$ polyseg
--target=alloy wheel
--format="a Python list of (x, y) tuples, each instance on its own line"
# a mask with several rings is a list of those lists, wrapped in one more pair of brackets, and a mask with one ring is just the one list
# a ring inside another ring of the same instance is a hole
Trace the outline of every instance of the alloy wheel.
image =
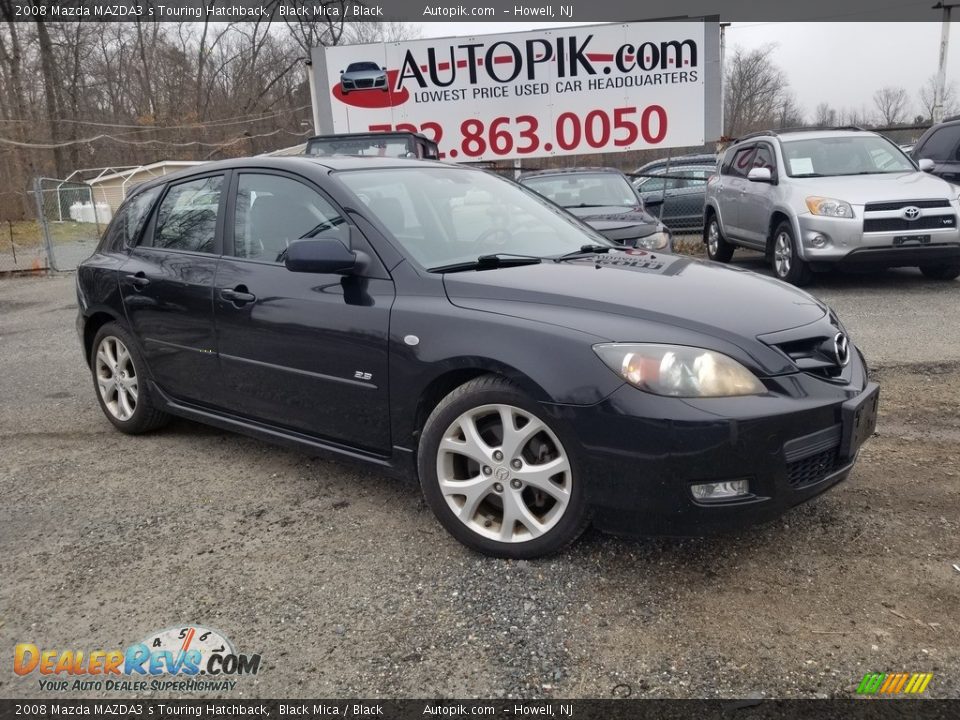
[(107, 335), (102, 339), (97, 349), (95, 360), (95, 373), (98, 387), (103, 403), (112, 416), (121, 421), (130, 420), (136, 410), (138, 395), (138, 379), (130, 352), (121, 340), (114, 336)]
[(785, 232), (781, 232), (776, 237), (774, 249), (774, 265), (777, 276), (784, 279), (789, 273), (791, 268), (792, 256), (792, 246), (790, 236)]
[(718, 255), (719, 247), (719, 230), (717, 220), (712, 220), (708, 227), (708, 248), (710, 256), (714, 257)]
[(449, 507), (460, 521), (476, 534), (505, 543), (517, 543), (532, 540), (550, 531), (562, 518), (570, 502), (573, 479), (569, 457), (556, 435), (538, 417), (512, 405), (490, 404), (471, 409), (454, 420), (443, 434), (437, 453), (437, 475), (440, 489)]

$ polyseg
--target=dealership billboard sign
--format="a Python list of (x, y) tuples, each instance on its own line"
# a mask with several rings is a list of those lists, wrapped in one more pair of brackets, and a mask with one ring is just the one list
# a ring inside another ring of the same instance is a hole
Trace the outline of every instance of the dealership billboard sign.
[(312, 65), (318, 130), (321, 134), (397, 130), (419, 132), (435, 140), (446, 158), (461, 161), (509, 159), (700, 145), (720, 137), (720, 82), (719, 27), (716, 21), (680, 21), (597, 25), (518, 33), (313, 48)]

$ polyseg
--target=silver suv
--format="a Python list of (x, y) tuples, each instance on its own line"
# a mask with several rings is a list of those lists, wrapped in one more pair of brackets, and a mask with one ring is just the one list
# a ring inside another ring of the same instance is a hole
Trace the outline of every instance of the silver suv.
[(765, 252), (778, 278), (799, 285), (808, 282), (812, 272), (837, 265), (873, 268), (918, 266), (926, 277), (950, 281), (960, 276), (960, 241), (958, 188), (925, 172), (933, 166), (929, 160), (916, 164), (896, 145), (878, 134), (854, 128), (792, 131), (766, 131), (749, 135), (733, 143), (722, 156), (718, 173), (709, 179), (706, 190), (704, 237), (710, 259), (727, 263), (738, 246)]

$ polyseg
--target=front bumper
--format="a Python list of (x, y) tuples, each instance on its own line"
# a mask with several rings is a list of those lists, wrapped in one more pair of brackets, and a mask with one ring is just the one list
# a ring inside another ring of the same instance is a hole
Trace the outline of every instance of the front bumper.
[[(809, 214), (799, 215), (797, 219), (803, 259), (818, 269), (839, 264), (856, 267), (904, 267), (931, 264), (936, 265), (960, 262), (960, 229), (956, 228), (864, 232), (862, 214), (857, 207), (858, 217), (851, 219), (823, 217)], [(918, 238), (925, 237), (924, 241), (909, 238)], [(824, 243), (823, 247), (818, 247), (817, 243)]]
[[(770, 395), (738, 398), (682, 399), (653, 396), (625, 384), (604, 401), (589, 407), (547, 406), (558, 421), (568, 425), (581, 441), (581, 475), (586, 481), (587, 498), (594, 511), (594, 522), (600, 529), (620, 534), (694, 536), (747, 526), (775, 518), (790, 508), (815, 497), (846, 478), (855, 462), (856, 451), (845, 457), (841, 449), (851, 425), (842, 407), (867, 397), (877, 386), (868, 382), (861, 357), (856, 352), (849, 384), (838, 384), (803, 372), (767, 380)], [(730, 501), (695, 501), (690, 488), (695, 483), (748, 479), (750, 494)]]

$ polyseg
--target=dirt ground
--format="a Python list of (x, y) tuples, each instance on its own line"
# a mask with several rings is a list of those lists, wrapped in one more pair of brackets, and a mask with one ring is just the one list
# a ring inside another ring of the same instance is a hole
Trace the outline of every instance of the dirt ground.
[[(878, 434), (865, 447), (849, 481), (768, 525), (713, 539), (629, 541), (591, 532), (561, 556), (535, 562), (496, 561), (469, 552), (446, 535), (420, 501), (418, 490), (365, 468), (324, 460), (181, 420), (150, 436), (134, 438), (117, 433), (100, 414), (75, 333), (72, 276), (0, 281), (0, 648), (7, 658), (0, 673), (0, 697), (44, 697), (34, 676), (19, 679), (9, 669), (14, 644), (26, 642), (59, 649), (122, 649), (165, 627), (196, 623), (223, 631), (241, 652), (263, 654), (259, 675), (240, 679), (230, 697), (675, 697), (679, 698), (850, 697), (865, 672), (934, 672), (927, 696), (960, 698), (960, 478), (960, 339), (956, 331), (960, 283), (939, 287), (907, 272), (878, 279), (831, 281), (821, 288), (874, 362), (883, 389)], [(887, 303), (900, 309), (885, 318), (875, 315)], [(113, 695), (94, 691), (68, 697)]]

